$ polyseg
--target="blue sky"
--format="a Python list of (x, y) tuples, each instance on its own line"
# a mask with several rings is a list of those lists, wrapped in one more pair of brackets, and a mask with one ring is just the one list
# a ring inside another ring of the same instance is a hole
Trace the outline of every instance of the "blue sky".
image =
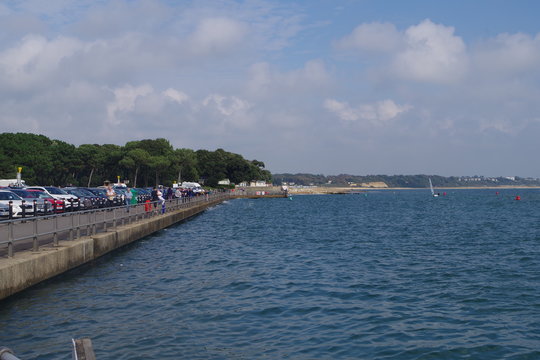
[(34, 0), (0, 2), (0, 130), (6, 132), (32, 132), (73, 143), (113, 143), (122, 145), (131, 140), (165, 137), (176, 147), (213, 150), (219, 148), (263, 161), (271, 172), (304, 172), (328, 174), (417, 174), (511, 176), (540, 177), (537, 155), (540, 149), (540, 29), (538, 1), (338, 0), (334, 1), (126, 0), (102, 1)]

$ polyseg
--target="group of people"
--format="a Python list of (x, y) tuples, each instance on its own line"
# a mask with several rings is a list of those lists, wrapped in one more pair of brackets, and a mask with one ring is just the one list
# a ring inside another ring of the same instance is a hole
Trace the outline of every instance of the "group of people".
[(159, 186), (160, 187), (154, 187), (151, 193), (152, 195), (152, 201), (161, 201), (170, 200), (178, 198), (186, 199), (195, 196), (202, 195), (193, 191), (193, 189), (177, 187), (176, 188)]
[[(138, 194), (136, 189), (127, 187), (126, 188), (124, 199), (124, 204), (127, 205), (136, 205), (138, 202)], [(106, 184), (106, 192), (107, 200), (109, 203), (109, 205), (112, 205), (117, 195), (115, 190), (112, 186), (111, 184)]]
[[(151, 202), (164, 206), (166, 200), (170, 200), (178, 198), (186, 201), (191, 197), (201, 195), (201, 193), (193, 191), (193, 189), (187, 189), (176, 187), (177, 188), (158, 186), (160, 187), (154, 187), (151, 192)], [(137, 189), (128, 187), (122, 189), (123, 201), (126, 206), (131, 205), (136, 205), (138, 202), (138, 194)], [(112, 205), (117, 197), (117, 192), (111, 183), (106, 183), (106, 194), (109, 204)]]

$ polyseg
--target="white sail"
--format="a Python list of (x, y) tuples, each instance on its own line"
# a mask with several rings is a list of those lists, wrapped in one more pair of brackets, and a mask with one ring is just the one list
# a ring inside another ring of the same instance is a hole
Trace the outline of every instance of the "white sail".
[(435, 194), (432, 183), (431, 178), (427, 178), (429, 179), (431, 194), (432, 192), (432, 196), (437, 197), (438, 195), (439, 194)]

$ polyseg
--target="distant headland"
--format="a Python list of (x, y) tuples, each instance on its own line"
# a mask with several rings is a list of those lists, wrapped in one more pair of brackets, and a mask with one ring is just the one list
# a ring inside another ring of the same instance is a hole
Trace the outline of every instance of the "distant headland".
[(483, 176), (453, 176), (447, 177), (436, 175), (350, 175), (346, 174), (325, 176), (321, 175), (302, 173), (293, 174), (287, 173), (280, 174), (272, 174), (274, 184), (279, 184), (286, 185), (290, 187), (305, 187), (330, 188), (339, 188), (352, 189), (356, 188), (369, 189), (400, 188), (425, 188), (429, 187), (429, 179), (431, 179), (433, 186), (443, 188), (486, 188), (509, 187), (540, 187), (540, 178), (527, 178), (516, 176), (487, 177)]

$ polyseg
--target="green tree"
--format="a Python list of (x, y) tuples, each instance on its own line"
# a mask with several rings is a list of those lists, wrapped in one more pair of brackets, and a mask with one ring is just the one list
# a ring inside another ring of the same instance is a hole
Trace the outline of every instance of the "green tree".
[(161, 138), (127, 142), (124, 146), (112, 144), (83, 144), (78, 147), (59, 140), (52, 140), (42, 135), (22, 133), (0, 133), (0, 178), (15, 178), (18, 166), (23, 167), (23, 179), (30, 185), (64, 185), (70, 183), (89, 186), (102, 183), (106, 180), (115, 181), (117, 177), (133, 179), (133, 187), (143, 179), (146, 187), (151, 177), (156, 184), (162, 183), (169, 186), (173, 180), (197, 181), (204, 178), (208, 186), (216, 186), (219, 181), (226, 178), (236, 183), (246, 180), (266, 180), (271, 179), (270, 173), (264, 169), (264, 163), (256, 160), (248, 161), (238, 154), (231, 153), (219, 148), (215, 151), (183, 149), (174, 149), (168, 140)]
[(28, 185), (35, 184), (51, 184), (53, 172), (54, 171), (52, 149), (51, 150), (52, 141), (48, 138), (42, 135), (22, 133), (2, 133), (0, 136), (0, 152), (6, 160), (2, 163), (0, 173), (5, 178), (15, 178), (18, 167), (23, 167), (22, 177)]
[[(141, 164), (139, 169), (141, 177), (144, 179), (145, 186), (148, 186), (150, 177), (153, 176), (161, 176), (164, 178), (173, 178), (175, 170), (171, 166), (174, 162), (174, 149), (167, 139), (159, 138), (157, 139), (147, 139), (136, 141), (126, 143), (124, 150), (128, 152), (134, 149), (143, 149), (148, 155), (141, 155), (144, 164)], [(164, 163), (168, 165), (166, 167), (162, 167)], [(158, 181), (158, 178), (153, 180)]]
[(213, 152), (206, 150), (200, 150), (196, 151), (197, 159), (198, 166), (201, 177), (204, 181), (204, 184), (208, 186), (217, 186), (218, 182), (226, 178), (227, 177), (226, 164), (226, 155), (224, 149), (219, 149)]
[(137, 188), (137, 181), (139, 172), (142, 167), (146, 168), (149, 165), (151, 158), (147, 151), (143, 149), (139, 148), (133, 148), (125, 153), (124, 157), (120, 161), (120, 165), (128, 169), (134, 170), (132, 186)]
[(105, 144), (101, 146), (101, 150), (103, 154), (104, 161), (100, 172), (102, 176), (101, 177), (101, 184), (105, 181), (109, 181), (116, 182), (118, 176), (123, 179), (122, 169), (119, 164), (119, 163), (122, 158), (122, 147), (114, 144)]
[(188, 181), (198, 181), (199, 177), (197, 158), (195, 151), (188, 149), (183, 148), (174, 150), (173, 159), (174, 171), (178, 174), (177, 178), (177, 182)]
[(59, 140), (53, 140), (51, 146), (51, 162), (54, 170), (50, 175), (50, 179), (49, 184), (66, 185), (72, 184), (75, 180), (75, 172), (80, 166), (75, 146)]
[[(101, 173), (108, 156), (106, 151), (101, 145), (95, 144), (84, 144), (79, 146), (77, 150), (79, 158), (82, 163), (83, 172), (88, 178), (85, 184), (88, 187), (92, 186), (93, 182), (93, 177), (96, 172)], [(102, 183), (102, 178), (101, 181), (94, 183)]]
[[(150, 169), (154, 172), (155, 176), (155, 184), (156, 186), (160, 185), (160, 175), (164, 173), (170, 165), (171, 164), (170, 159), (165, 156), (151, 156), (149, 160), (149, 165)], [(167, 183), (166, 185), (171, 185)]]

